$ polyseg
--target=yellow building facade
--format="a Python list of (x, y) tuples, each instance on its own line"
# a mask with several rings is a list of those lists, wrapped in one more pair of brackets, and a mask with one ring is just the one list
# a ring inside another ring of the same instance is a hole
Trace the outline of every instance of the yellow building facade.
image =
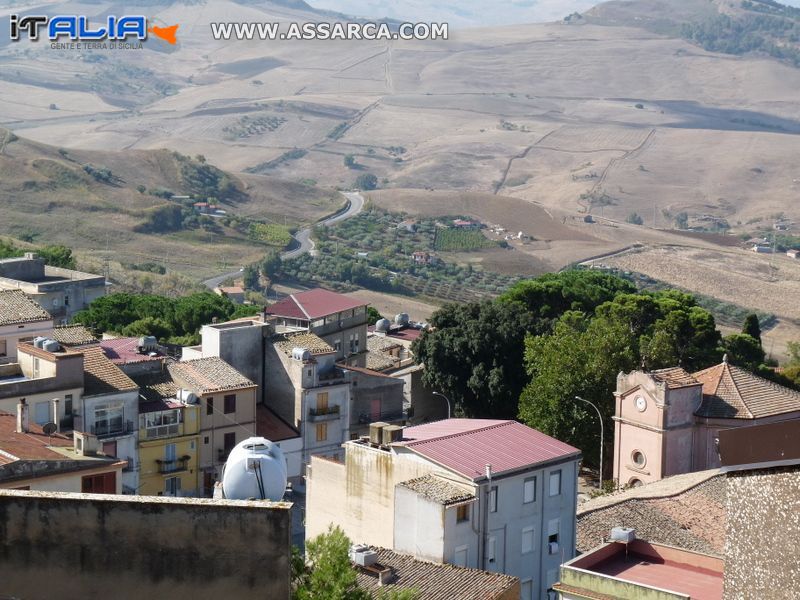
[(170, 400), (159, 402), (149, 402), (140, 404), (139, 426), (139, 444), (140, 486), (138, 493), (144, 495), (188, 496), (197, 496), (199, 475), (198, 464), (200, 422), (198, 405), (186, 404)]

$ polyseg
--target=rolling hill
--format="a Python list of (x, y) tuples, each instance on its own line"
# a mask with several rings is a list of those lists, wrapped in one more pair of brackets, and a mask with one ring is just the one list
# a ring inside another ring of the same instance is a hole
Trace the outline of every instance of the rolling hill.
[[(198, 157), (190, 157), (168, 150), (138, 150), (117, 153), (58, 148), (27, 140), (5, 130), (0, 130), (0, 233), (38, 243), (60, 243), (74, 248), (84, 260), (109, 260), (118, 263), (155, 262), (169, 267), (172, 271), (195, 276), (214, 274), (226, 265), (236, 265), (259, 259), (268, 248), (248, 235), (250, 223), (278, 223), (280, 227), (312, 222), (338, 209), (342, 202), (341, 196), (332, 191), (258, 175), (234, 175), (219, 170)], [(227, 218), (213, 219), (196, 215), (191, 200), (171, 198), (172, 194), (179, 196), (193, 194), (200, 198), (216, 197)]]

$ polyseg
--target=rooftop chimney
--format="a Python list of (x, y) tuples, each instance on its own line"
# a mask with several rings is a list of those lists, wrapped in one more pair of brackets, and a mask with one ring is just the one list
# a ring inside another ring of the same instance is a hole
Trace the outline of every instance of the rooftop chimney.
[(20, 400), (17, 406), (17, 424), (16, 431), (19, 433), (27, 433), (29, 430), (29, 408), (24, 398)]
[(487, 463), (485, 466), (485, 474), (487, 479), (491, 482), (492, 478), (492, 465)]

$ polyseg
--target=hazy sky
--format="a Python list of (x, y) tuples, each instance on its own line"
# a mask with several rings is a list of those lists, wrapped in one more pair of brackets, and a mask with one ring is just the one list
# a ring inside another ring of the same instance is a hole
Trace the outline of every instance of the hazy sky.
[[(558, 20), (575, 11), (582, 12), (597, 4), (600, 0), (307, 0), (312, 6), (358, 16), (379, 18), (386, 17), (409, 20), (440, 21), (448, 22), (453, 26), (482, 26)], [(785, 0), (785, 4), (800, 6), (800, 0)]]

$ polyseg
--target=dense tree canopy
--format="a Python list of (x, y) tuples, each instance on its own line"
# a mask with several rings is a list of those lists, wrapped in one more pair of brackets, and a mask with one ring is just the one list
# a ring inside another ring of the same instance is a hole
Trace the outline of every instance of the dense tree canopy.
[(443, 393), (456, 403), (456, 409), (471, 417), (516, 418), (519, 396), (528, 380), (523, 362), (525, 336), (529, 333), (543, 334), (551, 331), (554, 322), (568, 310), (578, 310), (590, 314), (599, 305), (622, 293), (635, 290), (630, 283), (599, 271), (572, 270), (517, 283), (495, 302), (447, 305), (435, 313), (430, 320), (431, 330), (417, 341), (413, 351), (418, 362), (426, 364), (422, 382), (429, 388)]
[(96, 299), (88, 308), (77, 313), (73, 322), (85, 324), (100, 332), (114, 332), (126, 335), (153, 335), (162, 340), (174, 343), (187, 344), (199, 342), (198, 332), (201, 326), (212, 322), (215, 317), (222, 320), (253, 314), (259, 310), (257, 306), (235, 305), (226, 297), (207, 292), (202, 292), (176, 298), (145, 294), (137, 295), (125, 293), (115, 293)]
[[(611, 433), (617, 373), (641, 368), (649, 370), (679, 365), (691, 372), (715, 364), (720, 358), (720, 337), (712, 316), (705, 310), (696, 306), (692, 296), (673, 291), (651, 294), (623, 294), (597, 308), (593, 317), (577, 311), (566, 312), (558, 321), (552, 333), (526, 338), (525, 362), (530, 381), (521, 394), (519, 405), (519, 417), (527, 424), (582, 449), (589, 462), (597, 465), (599, 456), (597, 415), (590, 407), (574, 399), (579, 396), (596, 404), (603, 415), (606, 431)], [(609, 449), (614, 441), (608, 434), (604, 440)]]

